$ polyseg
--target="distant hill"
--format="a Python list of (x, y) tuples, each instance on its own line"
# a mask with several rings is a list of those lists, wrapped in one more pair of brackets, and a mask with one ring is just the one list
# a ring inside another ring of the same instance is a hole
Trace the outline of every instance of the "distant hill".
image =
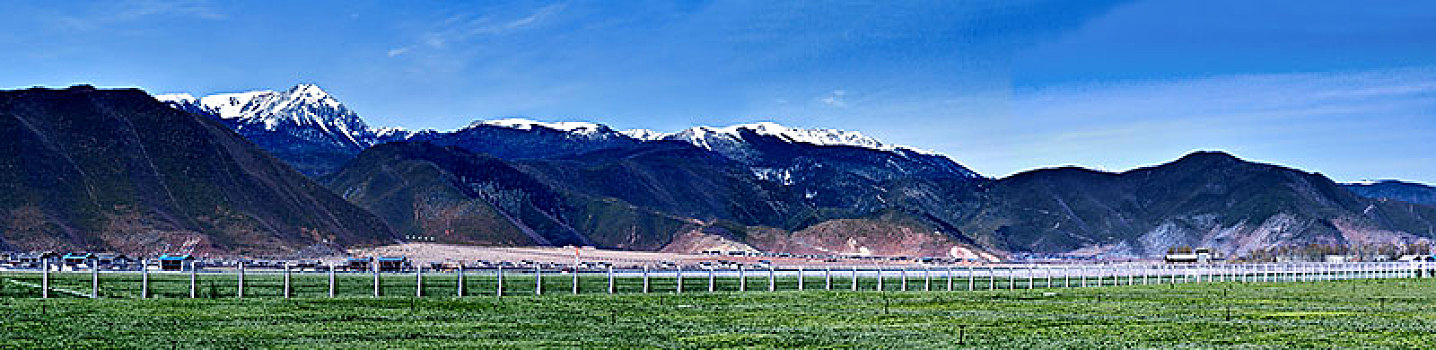
[(179, 252), (265, 255), (299, 251), (310, 247), (384, 244), (396, 239), (383, 221), (326, 190), (215, 120), (173, 109), (138, 90), (101, 90), (80, 86), (62, 90), (36, 89), (0, 92), (0, 223), (2, 240), (18, 250), (111, 250), (136, 254)]
[(1314, 244), (1341, 245), (1408, 243), (1436, 237), (1436, 208), (1405, 203), (1379, 201), (1358, 197), (1322, 175), (1273, 165), (1248, 162), (1221, 152), (1197, 152), (1167, 164), (1119, 173), (1108, 173), (1076, 168), (1043, 169), (1022, 173), (996, 181), (983, 194), (985, 204), (960, 227), (980, 237), (984, 245), (1008, 251), (1097, 254), (1156, 257), (1175, 246), (1212, 247), (1228, 253), (1241, 254), (1270, 247)]
[(1343, 187), (1362, 197), (1377, 199), (1391, 199), (1420, 204), (1431, 205), (1436, 205), (1436, 187), (1422, 184), (1395, 180), (1381, 180), (1372, 182), (1347, 183), (1342, 184)]

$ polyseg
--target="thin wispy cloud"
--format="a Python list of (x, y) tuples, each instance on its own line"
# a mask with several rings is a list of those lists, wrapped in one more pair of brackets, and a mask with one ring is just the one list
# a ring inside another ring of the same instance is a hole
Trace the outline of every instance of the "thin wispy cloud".
[(460, 14), (451, 16), (443, 20), (431, 30), (424, 33), (418, 43), (388, 50), (386, 56), (393, 57), (405, 54), (417, 48), (425, 47), (436, 49), (444, 48), (452, 43), (463, 42), (486, 36), (504, 35), (521, 31), (541, 25), (546, 20), (558, 14), (565, 8), (567, 4), (559, 3), (541, 7), (523, 17), (506, 19), (499, 19), (491, 15), (477, 16), (469, 14)]
[(848, 93), (846, 90), (834, 90), (822, 97), (818, 101), (827, 106), (843, 108), (848, 106), (848, 103), (845, 99)]
[(55, 22), (65, 29), (83, 31), (98, 30), (111, 25), (135, 22), (163, 16), (172, 16), (210, 20), (223, 20), (229, 18), (209, 1), (205, 0), (189, 0), (171, 1), (149, 0), (127, 0), (99, 3), (83, 12), (62, 15), (55, 18)]

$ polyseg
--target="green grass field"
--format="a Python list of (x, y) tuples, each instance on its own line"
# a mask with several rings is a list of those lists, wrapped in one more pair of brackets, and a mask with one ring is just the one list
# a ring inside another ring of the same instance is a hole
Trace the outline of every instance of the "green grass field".
[[(426, 290), (433, 297), (413, 298), (413, 276), (387, 276), (383, 283), (387, 297), (372, 298), (372, 282), (367, 275), (341, 276), (341, 298), (327, 299), (327, 280), (321, 276), (296, 277), (298, 299), (278, 299), (277, 275), (247, 276), (247, 299), (237, 299), (224, 277), (201, 275), (201, 298), (215, 293), (219, 299), (187, 299), (189, 277), (181, 275), (152, 276), (158, 300), (135, 300), (138, 291), (119, 275), (102, 277), (101, 300), (61, 295), (49, 300), (34, 299), (36, 290), (26, 285), (35, 274), (0, 274), (0, 348), (255, 348), (588, 347), (778, 347), (941, 348), (965, 347), (1082, 348), (1264, 347), (1269, 348), (1416, 348), (1436, 342), (1436, 279), (1403, 279), (1292, 283), (1218, 283), (968, 292), (838, 292), (812, 291), (689, 293), (674, 295), (671, 281), (653, 288), (667, 292), (640, 295), (641, 281), (621, 279), (621, 295), (602, 294), (607, 281), (597, 277), (581, 286), (598, 294), (569, 295), (570, 278), (545, 278), (546, 296), (532, 296), (533, 280), (517, 276), (505, 279), (510, 297), (493, 297), (491, 279), (475, 276), (469, 279), (472, 297), (454, 298), (454, 280), (441, 276), (426, 277)], [(55, 287), (88, 292), (89, 275), (57, 275)], [(766, 277), (749, 280), (751, 290), (766, 289)], [(706, 278), (693, 278), (689, 288), (706, 290)], [(797, 280), (780, 280), (782, 289), (794, 289)], [(821, 288), (821, 278), (804, 282)], [(923, 285), (919, 279), (909, 281), (911, 288)]]

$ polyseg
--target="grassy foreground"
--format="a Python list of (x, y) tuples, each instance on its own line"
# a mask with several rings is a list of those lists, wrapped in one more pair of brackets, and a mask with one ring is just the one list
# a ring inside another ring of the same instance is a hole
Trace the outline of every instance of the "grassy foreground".
[(981, 347), (1056, 348), (1209, 347), (1414, 348), (1436, 343), (1436, 280), (1402, 280), (1295, 283), (1224, 283), (965, 292), (767, 292), (692, 294), (565, 295), (449, 298), (386, 297), (208, 299), (63, 299), (0, 298), (0, 348), (263, 348), (576, 347), (600, 348), (663, 347), (783, 347), (922, 348)]

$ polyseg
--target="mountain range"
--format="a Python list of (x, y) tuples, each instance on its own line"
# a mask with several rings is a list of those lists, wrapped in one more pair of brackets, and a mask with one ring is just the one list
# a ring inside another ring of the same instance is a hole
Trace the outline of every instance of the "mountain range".
[[(1154, 258), (1177, 246), (1208, 247), (1239, 255), (1282, 246), (1396, 244), (1423, 242), (1436, 236), (1436, 212), (1419, 185), (1370, 186), (1336, 183), (1319, 174), (1273, 165), (1249, 162), (1221, 152), (1196, 152), (1165, 164), (1115, 174), (1078, 168), (1039, 169), (998, 179), (984, 177), (942, 155), (905, 146), (890, 145), (853, 131), (791, 128), (769, 122), (717, 127), (695, 127), (670, 133), (647, 130), (619, 130), (589, 122), (541, 122), (519, 119), (479, 121), (454, 131), (370, 128), (357, 114), (315, 85), (303, 84), (283, 92), (263, 91), (199, 97), (180, 94), (156, 96), (178, 114), (235, 132), (206, 138), (249, 140), (248, 149), (262, 149), (310, 178), (289, 170), (283, 181), (328, 187), (315, 197), (344, 199), (320, 209), (344, 211), (341, 222), (319, 228), (313, 221), (293, 220), (270, 234), (284, 236), (283, 230), (350, 231), (355, 223), (369, 223), (371, 230), (334, 239), (284, 241), (290, 251), (302, 244), (378, 244), (396, 237), (461, 244), (506, 245), (592, 245), (606, 248), (667, 251), (756, 250), (796, 253), (943, 256), (990, 260), (1026, 254)], [(38, 240), (13, 238), (10, 229), (2, 236), (11, 247), (33, 248)], [(247, 251), (264, 243), (218, 244), (216, 250)], [(37, 168), (18, 165), (9, 171), (32, 177)], [(231, 196), (229, 187), (213, 189), (208, 196)], [(79, 204), (48, 204), (53, 213)], [(36, 207), (21, 200), (5, 210)], [(319, 210), (289, 207), (302, 217)], [(60, 235), (30, 233), (22, 237), (51, 237)], [(140, 181), (112, 174), (113, 181)]]
[(1342, 184), (1343, 187), (1361, 196), (1376, 199), (1396, 200), (1427, 205), (1436, 205), (1436, 187), (1423, 184), (1394, 180), (1377, 180)]

